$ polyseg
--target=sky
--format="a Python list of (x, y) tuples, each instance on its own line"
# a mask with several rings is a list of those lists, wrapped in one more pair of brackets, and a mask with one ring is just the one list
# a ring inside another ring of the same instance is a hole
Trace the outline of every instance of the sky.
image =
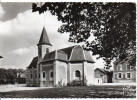
[[(37, 44), (39, 40), (43, 27), (45, 27), (50, 41), (53, 46), (52, 45), (52, 50), (55, 50), (67, 47), (74, 45), (78, 45), (76, 43), (72, 43), (68, 42), (69, 36), (69, 34), (67, 33), (61, 34), (57, 32), (57, 30), (62, 24), (63, 23), (58, 21), (56, 16), (52, 16), (49, 11), (43, 14), (39, 14), (38, 12), (33, 12), (32, 14), (32, 8), (31, 10), (32, 4), (33, 3), (0, 3), (0, 55), (4, 57), (5, 58), (0, 59), (0, 68), (20, 68), (25, 69), (31, 62), (34, 57), (38, 55), (37, 52)], [(104, 67), (104, 64), (102, 59), (96, 60), (96, 56), (93, 56), (93, 60), (94, 59), (96, 63), (93, 65), (96, 67)], [(90, 39), (94, 39), (92, 36)], [(80, 45), (83, 43), (79, 44)]]

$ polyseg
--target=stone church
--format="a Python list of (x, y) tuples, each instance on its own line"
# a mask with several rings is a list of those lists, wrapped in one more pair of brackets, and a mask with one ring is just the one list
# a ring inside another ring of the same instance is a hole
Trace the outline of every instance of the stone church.
[(92, 56), (90, 52), (85, 50), (79, 45), (72, 46), (70, 47), (64, 48), (57, 50), (51, 51), (52, 45), (50, 42), (46, 31), (44, 27), (39, 41), (37, 45), (38, 47), (38, 56), (33, 58), (32, 62), (30, 64), (27, 68), (27, 86), (38, 86), (42, 87), (59, 86), (66, 86), (74, 81), (80, 81), (84, 83), (85, 81), (86, 85), (90, 85), (94, 83), (94, 62), (92, 58)]

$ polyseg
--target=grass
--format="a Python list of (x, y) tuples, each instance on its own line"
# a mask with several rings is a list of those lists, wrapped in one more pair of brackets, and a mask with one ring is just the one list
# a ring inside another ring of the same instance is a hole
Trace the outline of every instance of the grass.
[(20, 91), (4, 92), (0, 94), (5, 98), (135, 98), (136, 96), (136, 88), (137, 87), (133, 86), (129, 89), (128, 90), (122, 89), (125, 87), (123, 86), (73, 86), (69, 87), (64, 87), (48, 88), (44, 88), (36, 90), (26, 90)]

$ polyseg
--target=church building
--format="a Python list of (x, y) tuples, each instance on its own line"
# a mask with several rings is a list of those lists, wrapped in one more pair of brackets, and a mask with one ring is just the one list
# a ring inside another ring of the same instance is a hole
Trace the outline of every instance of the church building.
[(38, 86), (42, 87), (59, 86), (66, 86), (74, 81), (79, 81), (84, 83), (82, 84), (90, 85), (94, 83), (94, 61), (90, 52), (83, 49), (83, 47), (79, 45), (72, 46), (70, 47), (64, 48), (57, 50), (51, 51), (52, 45), (50, 42), (46, 31), (44, 27), (39, 41), (37, 45), (38, 47), (38, 56), (33, 58), (32, 62), (30, 64), (27, 68), (27, 86)]

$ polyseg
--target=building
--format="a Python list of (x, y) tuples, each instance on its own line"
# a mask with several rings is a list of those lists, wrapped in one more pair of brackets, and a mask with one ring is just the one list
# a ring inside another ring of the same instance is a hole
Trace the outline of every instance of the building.
[(85, 83), (88, 85), (90, 85), (94, 83), (94, 65), (93, 67), (94, 62), (93, 60), (90, 52), (83, 49), (84, 48), (78, 45), (65, 48), (57, 50), (51, 51), (52, 46), (50, 42), (46, 31), (44, 27), (43, 29), (38, 45), (37, 43), (38, 49), (38, 56), (33, 58), (32, 62), (30, 64), (27, 68), (27, 85), (30, 86), (38, 86), (42, 87), (45, 86), (47, 87), (52, 86), (65, 86), (69, 83), (70, 84), (74, 81), (80, 81), (84, 84)]
[(98, 83), (112, 83), (112, 78), (113, 72), (107, 69), (100, 68), (96, 68), (94, 71), (94, 76), (95, 80), (94, 78), (95, 84)]
[[(136, 82), (136, 69), (135, 65), (132, 65), (132, 67), (127, 59), (121, 60), (119, 59), (115, 61), (114, 64), (113, 80), (114, 83), (131, 83)], [(131, 57), (130, 58), (131, 60)]]
[(17, 71), (17, 75), (15, 79), (15, 83), (18, 84), (26, 84), (26, 72), (22, 70), (18, 72)]

